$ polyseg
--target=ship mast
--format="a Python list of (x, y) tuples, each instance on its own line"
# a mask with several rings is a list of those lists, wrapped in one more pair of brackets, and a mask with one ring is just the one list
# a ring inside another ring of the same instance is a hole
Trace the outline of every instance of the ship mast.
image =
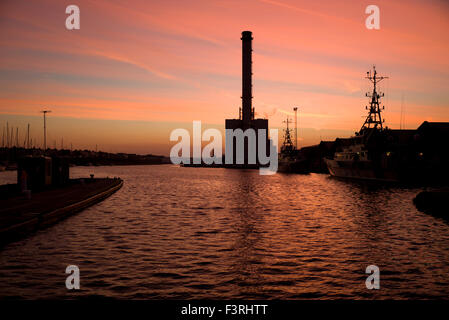
[[(378, 76), (375, 66), (373, 66), (373, 73), (372, 75), (371, 70), (368, 72), (366, 78), (370, 80), (373, 84), (373, 89), (372, 93), (366, 93), (366, 97), (368, 97), (371, 99), (369, 109), (367, 105), (366, 109), (369, 110), (368, 115), (361, 129), (360, 130), (360, 134), (362, 134), (368, 129), (377, 129), (381, 131), (383, 130), (383, 124), (384, 120), (381, 115), (380, 100), (381, 97), (384, 97), (384, 93), (377, 92), (377, 84), (384, 79), (388, 79), (388, 77)], [(384, 105), (382, 109), (386, 109)]]
[(282, 121), (285, 123), (286, 123), (286, 129), (284, 129), (285, 132), (283, 146), (282, 144), (281, 151), (283, 153), (289, 153), (294, 151), (295, 149), (294, 145), (291, 139), (291, 131), (289, 127), (289, 125), (291, 122), (291, 120), (287, 117), (286, 121)]

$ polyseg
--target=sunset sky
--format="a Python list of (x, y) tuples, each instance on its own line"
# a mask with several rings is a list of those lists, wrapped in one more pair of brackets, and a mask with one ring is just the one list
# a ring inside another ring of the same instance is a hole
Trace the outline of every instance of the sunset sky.
[[(48, 144), (73, 143), (74, 148), (98, 148), (104, 151), (169, 154), (170, 147), (169, 134), (175, 128), (191, 129), (193, 120), (201, 120), (205, 126), (223, 129), (225, 118), (236, 118), (241, 101), (241, 31), (253, 31), (253, 94), (257, 117), (269, 117), (270, 128), (281, 128), (285, 119), (295, 105), (299, 107), (300, 145), (309, 145), (341, 136), (348, 136), (362, 126), (367, 100), (365, 93), (370, 87), (368, 80), (363, 78), (374, 63), (380, 74), (391, 77), (380, 84), (384, 97), (386, 126), (400, 128), (401, 108), (404, 115), (403, 128), (416, 128), (423, 121), (449, 121), (449, 2), (442, 0), (307, 1), (297, 0), (250, 0), (80, 1), (41, 1), (1, 0), (0, 8), (0, 131), (9, 122), (10, 126), (19, 128), (23, 140), (27, 123), (31, 124), (33, 138), (39, 145), (43, 142), (41, 109), (52, 109), (48, 122)], [(65, 27), (65, 7), (71, 4), (79, 5), (81, 13), (81, 29), (68, 31)], [(365, 7), (374, 3), (380, 7), (380, 30), (367, 30), (365, 26)]]

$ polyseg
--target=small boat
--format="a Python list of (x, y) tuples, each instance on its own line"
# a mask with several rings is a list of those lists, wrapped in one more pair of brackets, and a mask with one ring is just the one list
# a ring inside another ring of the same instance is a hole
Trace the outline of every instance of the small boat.
[(326, 164), (331, 175), (336, 177), (368, 180), (391, 181), (398, 181), (399, 179), (396, 171), (392, 170), (387, 166), (384, 165), (388, 163), (388, 159), (391, 153), (387, 152), (381, 155), (382, 161), (373, 156), (371, 156), (370, 151), (366, 148), (364, 144), (357, 144), (343, 148), (341, 152), (336, 152), (333, 159), (325, 159)]

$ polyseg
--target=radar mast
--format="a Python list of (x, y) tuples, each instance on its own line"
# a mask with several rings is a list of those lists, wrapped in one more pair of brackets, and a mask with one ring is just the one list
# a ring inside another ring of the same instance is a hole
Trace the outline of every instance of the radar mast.
[[(373, 73), (371, 73), (371, 70), (367, 72), (366, 78), (370, 80), (373, 84), (373, 91), (366, 93), (366, 97), (370, 97), (370, 106), (365, 108), (369, 111), (367, 117), (360, 131), (361, 136), (366, 130), (371, 129), (383, 130), (383, 124), (384, 120), (381, 115), (380, 98), (384, 97), (384, 93), (380, 92), (377, 92), (377, 84), (384, 79), (388, 79), (388, 77), (380, 76), (377, 75), (376, 67), (373, 65)], [(383, 106), (382, 110), (386, 108)]]
[(285, 123), (286, 123), (286, 129), (284, 129), (285, 132), (283, 145), (282, 145), (281, 149), (281, 153), (291, 153), (296, 149), (291, 139), (291, 130), (289, 127), (289, 125), (292, 121), (287, 117), (286, 121), (282, 121)]

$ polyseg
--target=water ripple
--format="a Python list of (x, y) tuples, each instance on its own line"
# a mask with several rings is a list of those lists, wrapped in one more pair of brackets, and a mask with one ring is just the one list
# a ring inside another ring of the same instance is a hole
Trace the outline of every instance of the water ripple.
[[(180, 168), (168, 165), (160, 166), (72, 168), (72, 176), (121, 176), (125, 181), (124, 187), (105, 201), (59, 223), (0, 250), (0, 298), (84, 298), (95, 299), (109, 297), (136, 299), (200, 299), (204, 298), (263, 299), (377, 299), (446, 298), (449, 294), (449, 227), (446, 222), (419, 212), (413, 206), (412, 199), (419, 190), (385, 186), (373, 186), (330, 179), (325, 175), (288, 175), (260, 176), (256, 170), (239, 170)], [(74, 292), (65, 289), (65, 267), (70, 264), (79, 265), (81, 278), (81, 290)], [(372, 264), (379, 266), (381, 273), (381, 290), (366, 290), (365, 285), (365, 268)]]

